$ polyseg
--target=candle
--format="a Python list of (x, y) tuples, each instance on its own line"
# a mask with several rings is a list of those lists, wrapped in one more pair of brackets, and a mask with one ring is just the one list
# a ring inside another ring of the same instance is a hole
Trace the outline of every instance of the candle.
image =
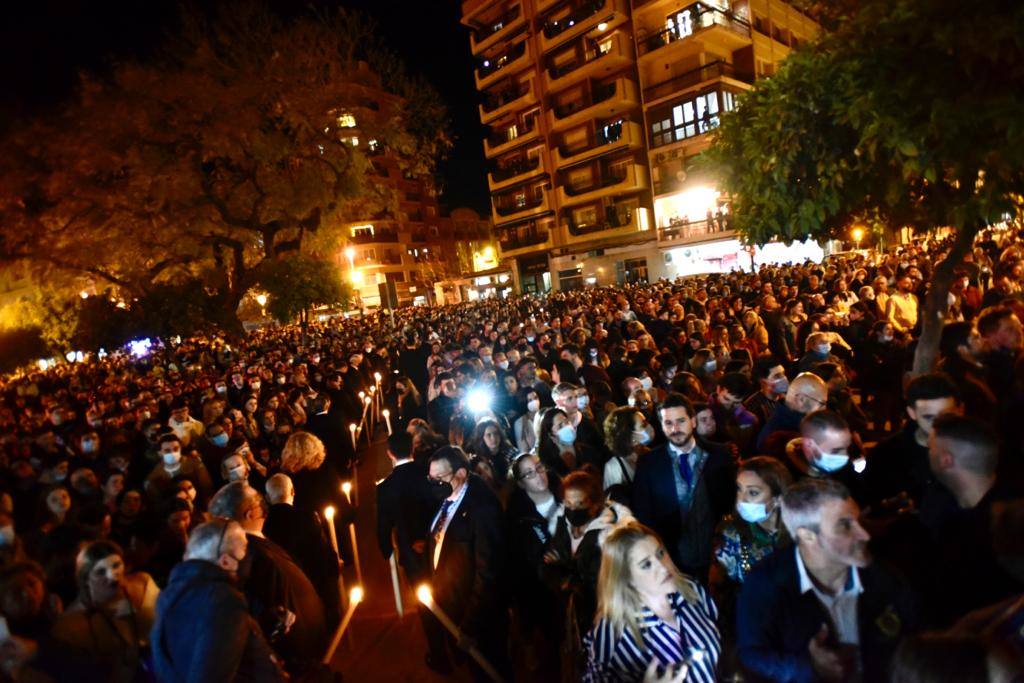
[[(424, 584), (419, 586), (416, 592), (418, 600), (431, 611), (438, 620), (451, 634), (459, 642), (463, 641), (463, 633), (438, 604), (433, 601), (431, 589), (428, 585)], [(473, 645), (468, 652), (489, 677), (494, 681), (501, 683), (503, 679), (484, 657), (477, 647)]]
[(351, 620), (355, 610), (364, 597), (363, 589), (357, 585), (352, 588), (349, 595), (349, 603), (345, 614), (334, 635), (327, 651), (321, 662), (325, 665), (329, 665), (338, 646)]
[(357, 436), (356, 435), (357, 425), (354, 423), (350, 423), (349, 428), (350, 433), (352, 441), (353, 450), (355, 451), (356, 449)]
[(394, 600), (397, 612), (400, 618), (404, 616), (404, 609), (402, 600), (397, 566), (396, 553), (394, 548), (389, 561), (391, 574)]
[(327, 522), (328, 529), (332, 547), (337, 555), (340, 557), (339, 548), (334, 525), (335, 509), (333, 506), (327, 506), (324, 511), (324, 515)]
[(385, 419), (388, 433), (389, 437), (392, 433), (392, 428), (390, 420), (390, 410), (385, 408), (383, 411), (383, 415)]
[(361, 566), (356, 535), (355, 524), (348, 524), (349, 529), (350, 539), (356, 572), (357, 581), (360, 585), (362, 582)]

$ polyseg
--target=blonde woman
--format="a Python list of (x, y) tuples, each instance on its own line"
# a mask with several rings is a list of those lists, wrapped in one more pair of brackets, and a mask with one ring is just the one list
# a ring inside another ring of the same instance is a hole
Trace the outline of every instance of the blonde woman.
[(604, 541), (598, 584), (598, 609), (595, 625), (584, 641), (588, 659), (584, 682), (589, 683), (714, 683), (721, 644), (717, 625), (717, 608), (703, 587), (678, 571), (661, 541), (653, 531), (637, 522), (628, 522), (612, 530)]
[(321, 513), (328, 504), (338, 509), (343, 497), (341, 493), (341, 478), (331, 463), (326, 462), (324, 444), (315, 436), (305, 431), (298, 431), (290, 435), (282, 450), (281, 468), (292, 480), (295, 492), (294, 507), (306, 510)]

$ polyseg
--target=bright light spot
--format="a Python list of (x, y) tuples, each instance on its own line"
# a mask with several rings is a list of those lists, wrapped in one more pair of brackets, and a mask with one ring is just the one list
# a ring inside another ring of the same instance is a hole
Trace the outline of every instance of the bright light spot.
[(152, 344), (149, 338), (130, 341), (128, 345), (131, 356), (135, 358), (142, 358), (149, 354)]
[(853, 463), (853, 467), (856, 473), (861, 473), (865, 471), (867, 464), (867, 460), (862, 457), (854, 460)]
[(361, 401), (365, 400), (366, 395), (364, 391), (361, 391), (357, 393)]
[(590, 285), (596, 285), (597, 283), (597, 278), (593, 276), (585, 278), (585, 284)]
[(854, 240), (858, 242), (861, 241), (864, 235), (864, 228), (856, 227), (851, 231), (851, 235)]
[(49, 366), (49, 362), (45, 359), (39, 359), (37, 362), (37, 366), (41, 371), (45, 371)]
[(487, 68), (491, 65), (490, 64), (489, 60), (485, 60), (483, 63), (483, 67), (485, 68)]
[(369, 406), (371, 403), (372, 400), (368, 395), (364, 400), (365, 405)]
[(382, 413), (384, 416), (386, 418), (390, 416), (390, 413), (389, 409), (385, 409), (387, 408), (383, 409)]
[(361, 586), (356, 586), (351, 589), (350, 594), (350, 604), (357, 604), (361, 602), (364, 596), (364, 592)]
[(467, 409), (473, 414), (479, 414), (488, 410), (491, 408), (492, 396), (490, 391), (478, 388), (470, 390), (466, 395), (465, 400)]
[(429, 605), (432, 601), (432, 592), (428, 584), (421, 584), (416, 591), (417, 598), (423, 605)]
[(600, 22), (597, 27), (598, 31), (602, 32), (606, 30), (608, 26), (609, 25), (605, 22)]
[(717, 203), (718, 191), (709, 186), (698, 186), (656, 200), (655, 209), (659, 226), (668, 228), (673, 220), (685, 223), (705, 220), (709, 211), (713, 213), (717, 210)]
[(324, 511), (324, 516), (329, 522), (334, 520), (335, 513), (335, 508), (332, 506), (327, 506)]
[(79, 292), (79, 296), (83, 299), (87, 299), (89, 297), (89, 293), (87, 291), (83, 290)]
[(358, 287), (363, 285), (364, 280), (364, 276), (362, 271), (356, 269), (351, 271), (351, 280), (354, 285)]
[(76, 351), (74, 357), (75, 362), (82, 362), (84, 359), (84, 355), (82, 351)]
[(354, 259), (355, 251), (356, 250), (352, 247), (350, 246), (345, 249), (345, 254), (347, 258), (351, 261)]
[(375, 372), (374, 375), (375, 380), (378, 382), (380, 382), (382, 378), (382, 377), (381, 373), (377, 372)]
[(266, 305), (267, 301), (268, 300), (266, 295), (264, 294), (260, 294), (256, 296), (256, 300), (257, 302), (261, 307)]
[(352, 485), (351, 482), (345, 481), (341, 487), (342, 491), (346, 496), (350, 494), (352, 489)]

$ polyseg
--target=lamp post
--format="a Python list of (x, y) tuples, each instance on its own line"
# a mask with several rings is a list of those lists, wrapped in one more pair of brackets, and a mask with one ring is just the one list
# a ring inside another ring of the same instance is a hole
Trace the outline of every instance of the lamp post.
[(864, 235), (864, 230), (860, 227), (854, 227), (851, 232), (851, 236), (852, 236), (855, 242), (855, 248), (859, 251), (861, 241)]

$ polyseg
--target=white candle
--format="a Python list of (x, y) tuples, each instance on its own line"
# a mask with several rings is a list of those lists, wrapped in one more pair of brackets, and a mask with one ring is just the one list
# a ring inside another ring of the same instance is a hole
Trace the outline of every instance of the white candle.
[[(459, 643), (463, 640), (463, 633), (444, 611), (432, 598), (432, 593), (428, 585), (424, 584), (417, 589), (416, 595), (420, 602), (426, 606)], [(473, 646), (468, 652), (489, 677), (494, 681), (501, 683), (503, 679), (484, 657), (477, 647)]]
[(323, 665), (329, 665), (338, 646), (351, 620), (355, 610), (364, 597), (363, 589), (359, 586), (354, 586), (349, 595), (350, 598), (347, 610), (333, 637), (328, 649), (322, 661)]

